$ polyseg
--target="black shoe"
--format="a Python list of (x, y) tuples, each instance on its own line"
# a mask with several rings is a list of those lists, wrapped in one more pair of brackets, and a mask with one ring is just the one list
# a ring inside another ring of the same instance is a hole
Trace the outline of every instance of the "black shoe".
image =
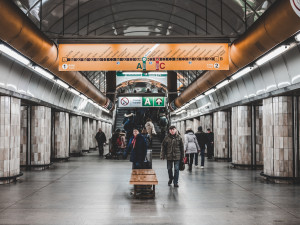
[(172, 183), (173, 179), (169, 179), (168, 184), (169, 187)]
[(178, 184), (174, 184), (174, 187), (178, 188), (180, 186)]

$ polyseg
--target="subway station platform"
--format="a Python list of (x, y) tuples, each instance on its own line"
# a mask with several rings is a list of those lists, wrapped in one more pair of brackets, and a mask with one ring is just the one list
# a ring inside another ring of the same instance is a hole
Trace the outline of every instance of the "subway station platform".
[(0, 185), (0, 224), (16, 224), (20, 225), (31, 224), (51, 225), (56, 224), (71, 225), (98, 224), (215, 224), (221, 225), (226, 224), (250, 225), (257, 224), (286, 224), (293, 225), (300, 224), (300, 185), (268, 184), (260, 177), (259, 171), (230, 169), (230, 163), (208, 161), (204, 169), (194, 168), (192, 172), (184, 171), (180, 173), (179, 188), (169, 187), (166, 166), (166, 161), (154, 160), (153, 167), (156, 171), (159, 183), (155, 199), (149, 200), (133, 199), (131, 193), (132, 187), (129, 183), (131, 168), (131, 163), (127, 160), (108, 160), (101, 158), (95, 152), (79, 158), (75, 157), (64, 163), (56, 163), (47, 171), (26, 171), (16, 184)]

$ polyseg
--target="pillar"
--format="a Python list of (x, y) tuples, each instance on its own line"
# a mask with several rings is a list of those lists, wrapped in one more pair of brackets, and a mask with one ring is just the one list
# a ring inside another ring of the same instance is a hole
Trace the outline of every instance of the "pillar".
[(92, 140), (92, 148), (95, 149), (97, 145), (97, 142), (95, 138), (97, 131), (97, 122), (96, 120), (92, 120), (92, 132), (91, 136)]
[(277, 97), (273, 97), (269, 98), (263, 100), (263, 136), (264, 158), (264, 170), (263, 174), (266, 178), (271, 179), (276, 182), (282, 182), (288, 178), (293, 178), (294, 166), (293, 162), (294, 158), (293, 145), (293, 108), (292, 99), (294, 97), (288, 96), (281, 96)]
[(252, 168), (253, 164), (252, 159), (252, 151), (251, 144), (252, 146), (251, 132), (251, 128), (252, 122), (251, 124), (252, 106), (237, 106), (232, 108), (232, 117), (231, 121), (232, 133), (231, 131), (232, 137), (232, 164), (237, 167), (242, 167), (246, 168), (247, 167)]
[(262, 167), (263, 165), (264, 158), (263, 153), (263, 107), (261, 106), (256, 106), (255, 109), (255, 114), (256, 112), (255, 119), (255, 126), (256, 124), (255, 131), (256, 136), (255, 138), (256, 148), (255, 146), (256, 154), (256, 166)]
[(180, 132), (181, 136), (184, 141), (184, 135), (186, 131), (186, 120), (185, 122), (184, 120), (180, 122), (180, 129), (181, 127)]
[(170, 103), (175, 100), (175, 99), (177, 96), (177, 73), (173, 71), (168, 71), (167, 74), (167, 83), (168, 95), (168, 99), (169, 103)]
[(181, 122), (179, 120), (176, 124), (176, 128), (178, 132), (179, 131), (181, 134)]
[(200, 116), (199, 122), (199, 126), (202, 126), (203, 131), (206, 132), (207, 132), (207, 129), (210, 128), (212, 132), (213, 130), (212, 120), (212, 115), (210, 114), (206, 114), (208, 115), (204, 115)]
[(55, 112), (54, 117), (55, 115), (54, 122), (54, 142), (53, 153), (52, 155), (53, 159), (65, 159), (69, 157), (69, 134), (70, 136), (69, 127), (69, 113), (63, 112)]
[(27, 161), (28, 145), (28, 107), (26, 106), (21, 106), (21, 110), (20, 127), (20, 165), (24, 166), (27, 165)]
[(30, 140), (31, 144), (30, 146), (31, 150), (30, 165), (37, 166), (41, 166), (42, 169), (45, 166), (50, 164), (51, 142), (51, 108), (46, 107), (42, 106), (32, 106), (31, 111), (31, 135)]
[(115, 102), (116, 83), (116, 71), (109, 71), (107, 72), (106, 73), (106, 94), (107, 92), (106, 96), (113, 102)]
[(20, 101), (19, 99), (7, 96), (0, 96), (0, 184), (4, 184), (9, 183), (15, 180), (20, 175), (20, 113)]
[(191, 129), (194, 131), (193, 128), (193, 120), (188, 119), (187, 121), (186, 119), (186, 129), (190, 128)]
[(213, 115), (213, 120), (214, 130), (213, 128), (214, 134), (214, 156), (215, 160), (228, 160), (229, 156), (228, 151), (229, 144), (228, 135), (228, 120), (227, 113), (229, 112), (222, 111), (218, 111), (220, 112), (215, 112)]
[(192, 128), (195, 133), (198, 131), (198, 128), (200, 124), (200, 122), (199, 118), (194, 118), (193, 121), (193, 127)]
[(82, 143), (81, 145), (82, 139), (82, 117), (80, 116), (70, 115), (70, 154), (73, 155), (81, 155), (82, 153)]
[(89, 118), (82, 118), (82, 134), (81, 138), (82, 137), (81, 141), (82, 147), (82, 151), (89, 151)]

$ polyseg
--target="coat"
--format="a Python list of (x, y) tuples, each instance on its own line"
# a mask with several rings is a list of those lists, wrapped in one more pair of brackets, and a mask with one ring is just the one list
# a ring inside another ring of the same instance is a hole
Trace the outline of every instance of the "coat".
[(177, 134), (175, 135), (168, 134), (164, 139), (161, 145), (161, 151), (160, 155), (161, 159), (174, 160), (179, 160), (183, 159), (184, 154), (183, 143), (181, 136)]
[(106, 137), (104, 133), (105, 132), (97, 132), (96, 136), (95, 137), (99, 145), (101, 145), (105, 143), (106, 141)]
[(209, 144), (208, 143), (208, 141), (207, 134), (203, 132), (198, 132), (196, 133), (195, 134), (195, 135), (197, 139), (199, 145), (201, 149), (205, 149), (205, 145)]
[(134, 136), (131, 137), (128, 143), (127, 149), (127, 153), (131, 152), (130, 155), (130, 161), (134, 163), (139, 163), (144, 162), (146, 157), (147, 151), (147, 145), (144, 137), (140, 134), (138, 134), (136, 138), (136, 141), (134, 149), (132, 143)]
[(193, 132), (188, 132), (185, 136), (184, 149), (187, 155), (188, 154), (197, 153), (200, 148), (196, 137)]

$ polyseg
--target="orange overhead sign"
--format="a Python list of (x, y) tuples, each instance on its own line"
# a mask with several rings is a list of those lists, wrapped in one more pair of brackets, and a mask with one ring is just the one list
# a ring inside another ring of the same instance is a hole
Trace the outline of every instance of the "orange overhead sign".
[(229, 70), (229, 62), (228, 43), (194, 43), (184, 44), (180, 43), (178, 44), (59, 44), (59, 71), (96, 71), (100, 70), (111, 71), (156, 71), (179, 70)]

